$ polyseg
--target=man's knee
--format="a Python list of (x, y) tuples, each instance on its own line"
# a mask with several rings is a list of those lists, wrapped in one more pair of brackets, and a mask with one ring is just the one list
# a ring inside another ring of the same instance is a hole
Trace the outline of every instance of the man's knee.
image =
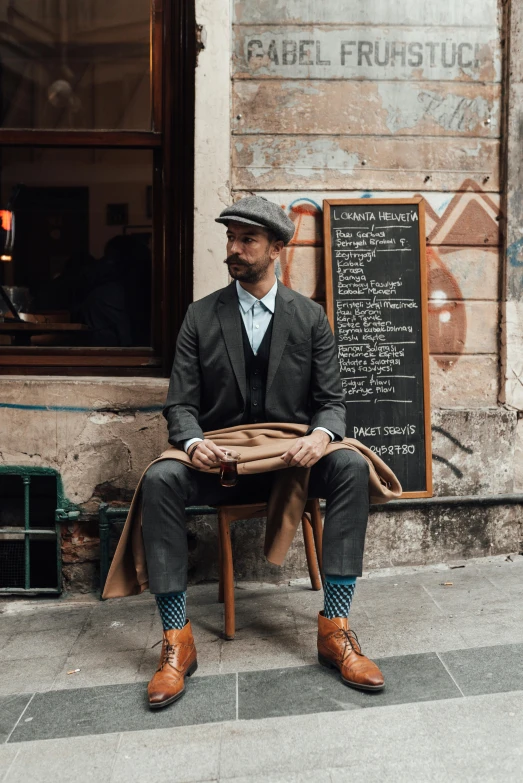
[(145, 474), (142, 484), (142, 490), (145, 496), (157, 497), (158, 495), (167, 491), (183, 492), (188, 478), (188, 472), (190, 469), (178, 461), (170, 459), (158, 461), (151, 465)]
[(338, 449), (325, 456), (323, 459), (327, 461), (327, 465), (329, 472), (333, 475), (349, 475), (357, 480), (368, 481), (369, 471), (369, 467), (367, 462), (363, 456), (357, 452), (345, 448)]

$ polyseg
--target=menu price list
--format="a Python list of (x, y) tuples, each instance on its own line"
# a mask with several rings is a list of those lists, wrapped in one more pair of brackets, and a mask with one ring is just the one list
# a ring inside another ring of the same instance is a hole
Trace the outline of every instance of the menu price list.
[(338, 357), (347, 408), (347, 434), (365, 443), (394, 470), (406, 491), (425, 489), (425, 470), (421, 314), (419, 213), (417, 204), (372, 205), (364, 203), (356, 205), (330, 205), (334, 319), (335, 335), (338, 347)]

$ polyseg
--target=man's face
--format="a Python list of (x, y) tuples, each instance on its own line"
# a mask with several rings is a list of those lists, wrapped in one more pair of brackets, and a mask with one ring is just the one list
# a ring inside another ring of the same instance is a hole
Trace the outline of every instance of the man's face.
[(275, 261), (283, 247), (283, 241), (270, 242), (267, 231), (263, 228), (232, 221), (227, 225), (227, 257), (224, 263), (228, 265), (229, 273), (232, 278), (241, 282), (252, 283), (257, 283), (273, 271)]

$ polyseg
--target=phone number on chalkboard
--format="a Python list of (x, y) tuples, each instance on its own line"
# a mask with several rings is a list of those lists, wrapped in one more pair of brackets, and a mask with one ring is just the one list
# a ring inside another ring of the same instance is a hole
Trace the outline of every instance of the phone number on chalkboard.
[(416, 446), (411, 444), (410, 445), (404, 444), (399, 445), (386, 445), (378, 446), (370, 445), (369, 447), (373, 452), (379, 456), (388, 455), (413, 455), (416, 451)]

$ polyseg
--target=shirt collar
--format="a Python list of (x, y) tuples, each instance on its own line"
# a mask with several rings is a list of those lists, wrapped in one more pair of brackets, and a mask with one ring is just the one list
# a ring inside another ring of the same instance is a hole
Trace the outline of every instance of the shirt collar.
[(237, 293), (240, 305), (244, 313), (247, 313), (257, 301), (261, 302), (271, 313), (274, 313), (278, 285), (277, 280), (271, 289), (263, 298), (259, 300), (243, 288), (237, 279), (236, 284)]

